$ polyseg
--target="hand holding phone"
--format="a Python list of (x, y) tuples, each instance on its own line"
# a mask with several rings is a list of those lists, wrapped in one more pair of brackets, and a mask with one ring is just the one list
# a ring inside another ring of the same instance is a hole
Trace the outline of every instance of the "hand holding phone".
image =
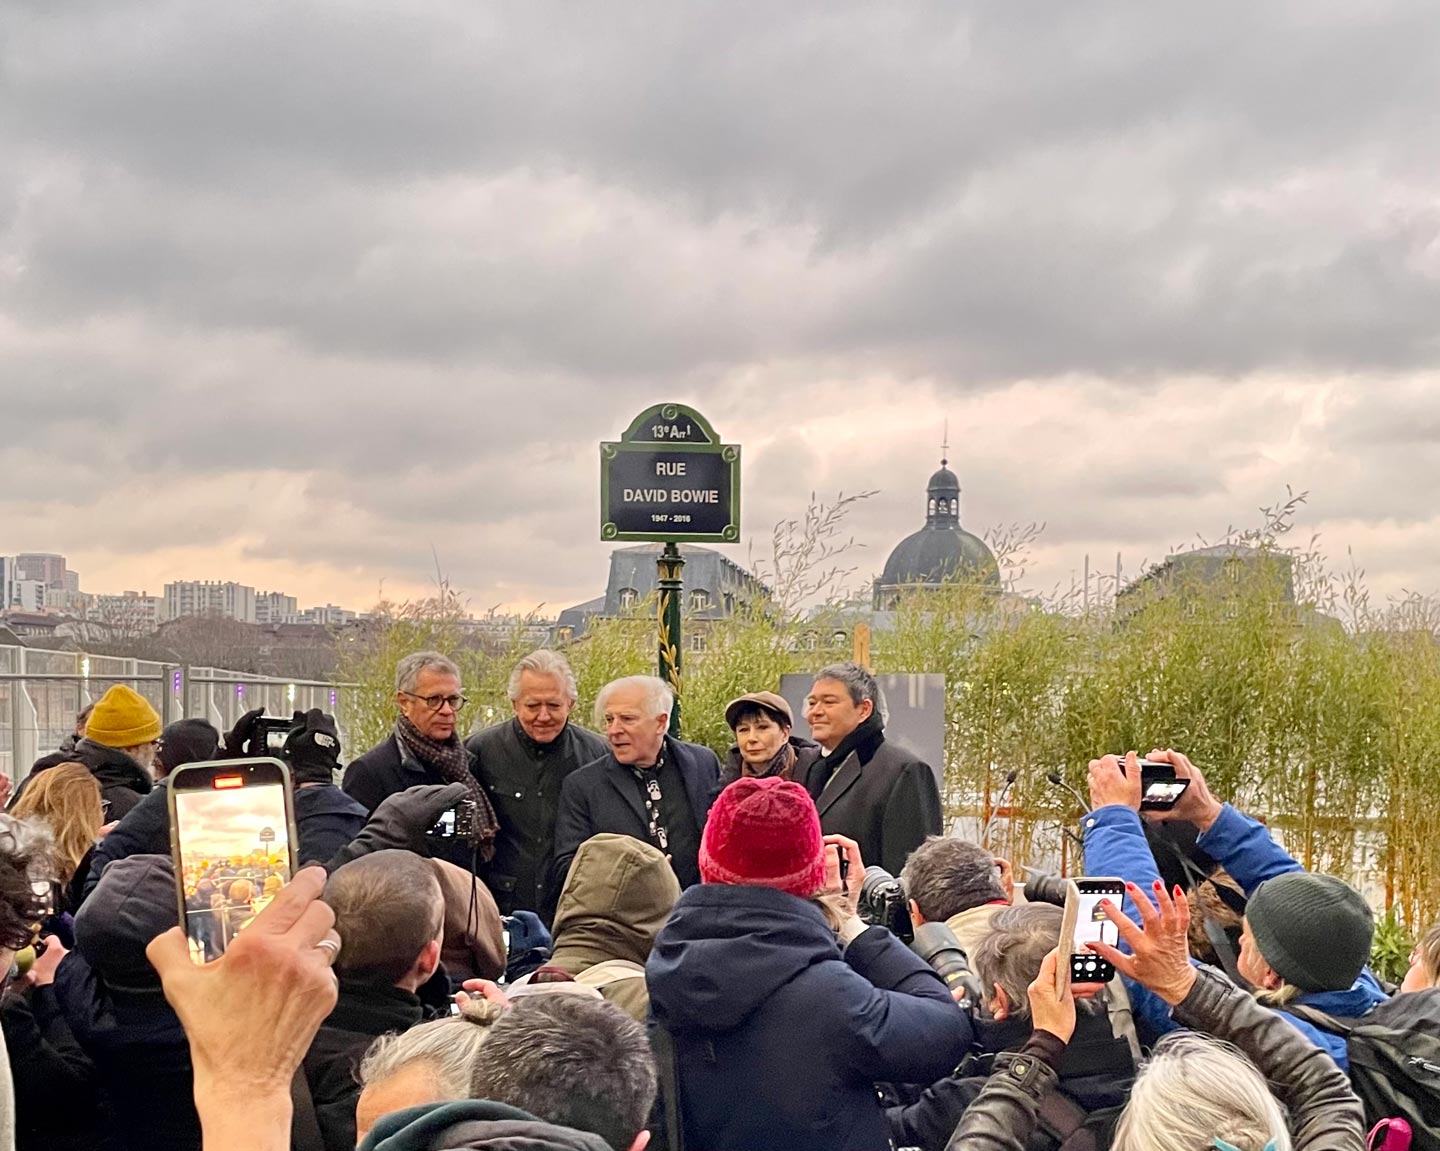
[(1074, 880), (1076, 907), (1073, 939), (1070, 952), (1070, 976), (1073, 983), (1100, 984), (1107, 983), (1115, 976), (1115, 968), (1109, 960), (1089, 948), (1089, 943), (1103, 943), (1118, 946), (1120, 935), (1115, 924), (1100, 906), (1107, 898), (1118, 909), (1122, 905), (1126, 886), (1123, 880), (1113, 877), (1082, 877)]
[(199, 965), (221, 958), (236, 938), (289, 882), (296, 869), (293, 791), (288, 768), (278, 760), (259, 757), (184, 765), (172, 772), (167, 786), (173, 860), (180, 920), (188, 941), (191, 959)]

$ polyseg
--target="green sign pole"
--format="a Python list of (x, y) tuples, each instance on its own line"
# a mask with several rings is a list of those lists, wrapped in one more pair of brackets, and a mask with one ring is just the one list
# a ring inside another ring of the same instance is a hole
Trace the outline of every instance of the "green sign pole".
[(668, 541), (657, 561), (659, 599), (658, 612), (659, 637), (658, 676), (670, 685), (675, 697), (670, 719), (669, 731), (672, 737), (679, 738), (680, 732), (682, 685), (682, 650), (681, 609), (683, 601), (683, 568), (685, 562), (675, 541)]

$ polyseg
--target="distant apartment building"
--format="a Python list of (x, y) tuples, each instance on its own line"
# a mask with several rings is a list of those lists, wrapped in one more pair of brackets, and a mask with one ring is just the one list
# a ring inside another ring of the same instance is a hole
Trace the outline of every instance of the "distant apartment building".
[(341, 627), (353, 623), (358, 618), (357, 613), (334, 605), (327, 604), (322, 607), (312, 607), (299, 614), (295, 622), (331, 627)]
[(189, 617), (218, 616), (248, 623), (257, 623), (257, 608), (255, 588), (231, 581), (180, 581), (164, 585), (164, 617), (166, 621)]
[(49, 553), (21, 553), (11, 557), (0, 557), (0, 609), (14, 608), (30, 612), (57, 612), (78, 609), (81, 605), (78, 573), (68, 570), (65, 556)]
[(256, 597), (255, 604), (256, 613), (255, 622), (266, 625), (283, 624), (293, 622), (299, 614), (297, 598), (277, 592), (262, 592)]
[(87, 596), (86, 619), (112, 633), (123, 636), (149, 634), (155, 632), (164, 620), (164, 599), (141, 592), (127, 591), (120, 595), (98, 594)]
[[(66, 558), (62, 555), (47, 553), (21, 553), (14, 557), (16, 573), (15, 579), (29, 581), (37, 581), (63, 591), (67, 589), (67, 576), (68, 572)], [(78, 574), (75, 574), (75, 590), (78, 590)]]

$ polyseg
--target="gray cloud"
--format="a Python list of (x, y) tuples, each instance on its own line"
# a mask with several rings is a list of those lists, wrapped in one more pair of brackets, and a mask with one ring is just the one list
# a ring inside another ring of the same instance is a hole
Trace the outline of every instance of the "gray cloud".
[[(1073, 10), (1036, 5), (615, 7), (256, 3), (199, 12), (176, 3), (13, 4), (0, 61), (0, 465), (16, 478), (0, 516), (31, 531), (69, 507), (101, 556), (186, 543), (260, 566), (315, 563), (423, 582), (434, 542), (476, 592), (586, 596), (604, 566), (595, 535), (595, 444), (657, 398), (691, 398), (747, 446), (747, 528), (763, 541), (772, 521), (800, 513), (807, 492), (883, 488), (851, 518), (873, 567), (918, 518), (943, 416), (974, 421), (957, 443), (969, 525), (1044, 518), (1051, 574), (1088, 545), (1150, 551), (1244, 518), (1290, 480), (1337, 523), (1426, 523), (1436, 502), (1440, 270), (1440, 18), (1426, 2), (1230, 4), (1182, 12), (1123, 3)], [(877, 442), (854, 441), (826, 417), (839, 405), (867, 423)]]

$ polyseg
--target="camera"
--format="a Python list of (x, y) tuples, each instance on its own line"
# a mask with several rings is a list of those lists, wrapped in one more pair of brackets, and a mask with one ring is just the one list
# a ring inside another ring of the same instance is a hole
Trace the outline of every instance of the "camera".
[(290, 732), (295, 725), (295, 720), (288, 718), (279, 718), (261, 715), (254, 720), (247, 746), (247, 755), (255, 757), (282, 757), (283, 748)]
[(477, 824), (478, 806), (474, 799), (463, 799), (452, 808), (442, 813), (434, 826), (429, 829), (426, 836), (437, 839), (472, 838)]
[(1033, 903), (1046, 903), (1063, 908), (1066, 902), (1067, 892), (1067, 882), (1065, 878), (1051, 874), (1033, 873), (1023, 886), (1026, 900)]
[(973, 1011), (983, 1003), (983, 990), (968, 961), (968, 957), (952, 930), (945, 923), (927, 922), (915, 928), (911, 949), (937, 972), (953, 993), (958, 989), (963, 989), (964, 996), (956, 1001), (967, 1011)]
[(858, 904), (859, 917), (868, 924), (883, 926), (903, 942), (910, 943), (913, 937), (913, 926), (910, 918), (907, 899), (900, 881), (876, 864), (866, 868), (862, 882)]

